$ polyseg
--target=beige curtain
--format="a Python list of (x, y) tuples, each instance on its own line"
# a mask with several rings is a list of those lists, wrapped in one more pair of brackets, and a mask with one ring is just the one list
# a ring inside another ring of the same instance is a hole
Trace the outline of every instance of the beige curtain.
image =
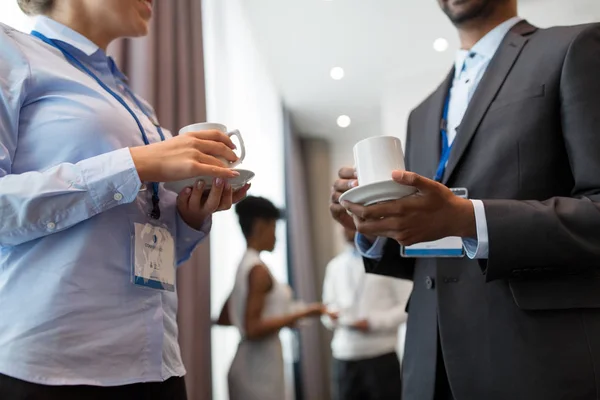
[[(285, 128), (286, 180), (289, 259), (292, 275), (292, 282), (298, 297), (308, 302), (321, 301), (321, 292), (325, 266), (333, 254), (333, 239), (331, 218), (328, 212), (328, 199), (330, 187), (329, 176), (322, 171), (329, 171), (329, 148), (325, 142), (316, 140), (307, 140), (299, 138), (293, 130), (288, 113)], [(322, 400), (330, 398), (330, 362), (331, 358), (330, 341), (331, 335), (319, 324), (312, 324), (300, 329), (299, 378), (296, 382), (298, 400)]]
[[(129, 79), (131, 87), (153, 105), (163, 126), (176, 133), (179, 128), (192, 123), (206, 120), (201, 0), (173, 0), (155, 2), (155, 10), (150, 35), (144, 39), (126, 40), (113, 44), (110, 52)], [(204, 241), (187, 264), (179, 268), (177, 277), (179, 297), (179, 336), (183, 360), (187, 370), (186, 382), (190, 400), (211, 400), (211, 361), (210, 274), (209, 241)]]

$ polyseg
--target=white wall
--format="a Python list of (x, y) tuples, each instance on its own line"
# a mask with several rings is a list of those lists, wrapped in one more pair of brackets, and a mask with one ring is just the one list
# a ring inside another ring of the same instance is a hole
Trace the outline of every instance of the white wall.
[(12, 0), (3, 0), (0, 6), (0, 22), (22, 31), (27, 32), (31, 31), (33, 24), (33, 20), (25, 15), (18, 6), (16, 1)]
[[(249, 27), (242, 11), (242, 0), (204, 0), (203, 13), (207, 99), (207, 113), (209, 121), (227, 124), (230, 129), (237, 128), (242, 132), (247, 150), (246, 160), (239, 166), (257, 173), (250, 194), (266, 197), (281, 207), (285, 207), (283, 124), (282, 101), (258, 52)], [(213, 316), (217, 317), (233, 285), (236, 270), (246, 246), (233, 210), (215, 215), (211, 238), (211, 307)], [(227, 373), (240, 337), (234, 328), (214, 327), (212, 336), (213, 396), (215, 400), (227, 399)], [(286, 224), (282, 222), (278, 225), (276, 250), (271, 254), (264, 254), (263, 259), (278, 280), (287, 283)], [(289, 337), (284, 335), (284, 341), (289, 342)]]

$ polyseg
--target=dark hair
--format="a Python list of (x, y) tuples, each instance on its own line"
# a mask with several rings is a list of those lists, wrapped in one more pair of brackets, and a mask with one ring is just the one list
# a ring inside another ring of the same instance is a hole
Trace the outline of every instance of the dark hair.
[(235, 210), (238, 216), (240, 225), (244, 235), (247, 239), (251, 235), (254, 224), (257, 220), (279, 220), (282, 216), (282, 212), (270, 201), (261, 197), (248, 196), (236, 205)]
[(54, 0), (17, 0), (18, 5), (24, 13), (30, 16), (44, 14), (51, 10), (54, 4)]

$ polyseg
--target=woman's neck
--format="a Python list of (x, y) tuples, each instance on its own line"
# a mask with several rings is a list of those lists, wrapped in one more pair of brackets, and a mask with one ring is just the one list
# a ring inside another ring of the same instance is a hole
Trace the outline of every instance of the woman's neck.
[(259, 246), (248, 243), (247, 247), (249, 251), (250, 250), (257, 251), (255, 252), (261, 253), (262, 251)]
[(105, 51), (109, 45), (115, 38), (104, 29), (98, 27), (98, 24), (92, 23), (88, 15), (82, 10), (60, 10), (60, 9), (46, 15), (47, 17), (73, 30), (82, 35), (94, 43), (101, 49)]

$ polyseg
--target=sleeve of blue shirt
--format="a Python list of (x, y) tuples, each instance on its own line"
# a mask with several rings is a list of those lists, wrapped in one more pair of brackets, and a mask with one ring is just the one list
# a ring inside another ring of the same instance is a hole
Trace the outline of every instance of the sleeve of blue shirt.
[(363, 257), (376, 260), (380, 260), (383, 256), (384, 247), (388, 239), (384, 237), (379, 237), (372, 243), (360, 233), (357, 233), (355, 237), (355, 243), (356, 247), (360, 253)]
[(15, 246), (71, 227), (95, 215), (119, 205), (131, 202), (136, 198), (141, 186), (129, 149), (125, 148), (81, 161), (75, 164), (63, 163), (44, 171), (33, 171), (20, 174), (13, 174), (12, 169), (13, 158), (17, 149), (20, 111), (27, 97), (27, 91), (31, 81), (29, 64), (18, 45), (4, 30), (0, 28), (0, 47), (2, 54), (0, 63), (0, 246)]
[(189, 260), (196, 246), (209, 234), (212, 227), (212, 217), (210, 217), (205, 221), (200, 230), (196, 230), (189, 226), (185, 222), (177, 212), (176, 230), (177, 228), (176, 257), (178, 266)]

